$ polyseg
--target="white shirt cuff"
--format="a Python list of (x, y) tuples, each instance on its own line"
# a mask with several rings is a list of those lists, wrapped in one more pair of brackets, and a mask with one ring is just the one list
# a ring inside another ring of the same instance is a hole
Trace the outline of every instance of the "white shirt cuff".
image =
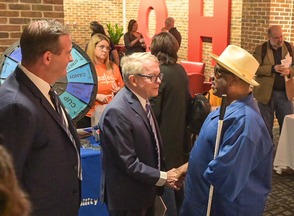
[(160, 179), (157, 181), (156, 186), (162, 186), (166, 183), (167, 177), (167, 172), (164, 172), (160, 171)]

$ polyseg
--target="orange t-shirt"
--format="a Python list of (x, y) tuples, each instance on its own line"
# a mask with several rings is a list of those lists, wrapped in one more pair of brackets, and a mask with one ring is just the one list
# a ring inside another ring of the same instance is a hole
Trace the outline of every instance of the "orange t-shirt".
[[(113, 63), (113, 72), (112, 74), (106, 71), (106, 65), (103, 64), (95, 65), (96, 72), (97, 76), (98, 84), (98, 89), (97, 94), (113, 95), (112, 88), (113, 83), (115, 83), (120, 88), (124, 86), (123, 80), (122, 79), (121, 74), (117, 65)], [(94, 112), (96, 104), (97, 105), (103, 105), (96, 100), (95, 100), (94, 104), (86, 115), (86, 116), (91, 117), (92, 113)], [(108, 103), (111, 101), (112, 97), (109, 98)]]

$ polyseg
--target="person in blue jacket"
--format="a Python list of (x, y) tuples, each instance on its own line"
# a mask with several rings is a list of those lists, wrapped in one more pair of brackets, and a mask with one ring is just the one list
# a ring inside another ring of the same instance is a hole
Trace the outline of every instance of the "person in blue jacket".
[(209, 197), (210, 186), (214, 186), (214, 191), (209, 215), (220, 216), (261, 216), (264, 210), (267, 198), (271, 188), (271, 183), (273, 146), (270, 135), (260, 114), (257, 104), (252, 95), (252, 86), (256, 86), (259, 84), (253, 79), (259, 64), (248, 52), (237, 46), (229, 45), (220, 56), (211, 54), (212, 58), (217, 62), (215, 69), (214, 76), (215, 80), (212, 85), (213, 93), (220, 98), (223, 94), (227, 94), (226, 104), (227, 106), (223, 122), (222, 132), (220, 138), (219, 152), (214, 159), (214, 153), (219, 117), (219, 109), (209, 114), (202, 127), (198, 138), (191, 152), (188, 164), (188, 168), (185, 180), (185, 197), (180, 215), (185, 216), (199, 216), (206, 215)]

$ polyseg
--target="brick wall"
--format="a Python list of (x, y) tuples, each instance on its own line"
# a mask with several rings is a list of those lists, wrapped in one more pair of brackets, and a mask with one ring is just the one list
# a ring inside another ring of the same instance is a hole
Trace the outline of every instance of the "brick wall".
[(72, 34), (73, 41), (79, 45), (84, 49), (91, 35), (90, 25), (89, 25), (91, 21), (97, 21), (103, 25), (106, 32), (106, 23), (112, 23), (110, 24), (118, 23), (118, 25), (122, 27), (123, 19), (122, 0), (110, 0), (106, 1), (88, 0), (87, 1), (81, 0), (64, 0), (65, 23), (69, 26)]
[(0, 55), (11, 45), (18, 40), (19, 40), (23, 27), (27, 25), (30, 21), (34, 19), (47, 18), (53, 18), (63, 22), (64, 13), (63, 8), (63, 0), (0, 0)]
[[(231, 1), (231, 18), (230, 39), (230, 44), (232, 44), (240, 46), (241, 44), (241, 27), (242, 19), (241, 21), (242, 13), (242, 0), (233, 0), (235, 1)], [(203, 41), (203, 61), (206, 64), (205, 71), (206, 80), (209, 80), (209, 78), (213, 73), (213, 67), (210, 55), (209, 55), (212, 51), (212, 47), (211, 40), (207, 39), (207, 40)], [(212, 0), (206, 0), (203, 5), (204, 11), (204, 16), (213, 16), (214, 5)]]
[[(113, 0), (107, 1), (100, 1), (90, 0), (86, 1), (76, 0), (64, 0), (65, 22), (69, 24), (72, 34), (73, 40), (83, 48), (84, 48), (90, 36), (89, 22), (96, 20), (105, 26), (105, 23), (111, 22), (112, 23), (117, 23), (121, 26), (123, 26), (123, 18), (122, 7), (123, 9), (122, 1)], [(189, 0), (183, 0), (179, 1), (173, 0), (166, 0), (168, 15), (174, 17), (175, 21), (175, 25), (182, 35), (182, 43), (178, 54), (179, 56), (179, 60), (187, 59), (188, 29), (188, 14)], [(238, 45), (241, 45), (241, 28), (242, 6), (242, 0), (234, 0), (232, 3), (231, 39), (231, 43)], [(138, 18), (138, 10), (140, 1), (136, 0), (126, 0), (126, 26), (129, 20)], [(203, 60), (206, 64), (206, 68), (205, 73), (207, 81), (212, 71), (211, 58), (209, 55), (212, 49), (211, 42), (204, 42), (203, 51)], [(213, 16), (213, 0), (204, 0), (204, 16)], [(152, 10), (149, 16), (149, 34), (155, 33), (155, 19), (156, 15)], [(122, 39), (120, 43), (124, 43)]]
[[(98, 21), (106, 27), (105, 23), (116, 23), (123, 27), (123, 10), (122, 0), (110, 0), (106, 1), (86, 0), (0, 0), (0, 54), (13, 43), (18, 40), (23, 27), (32, 19), (43, 18), (56, 18), (65, 22), (71, 30), (73, 41), (84, 48), (90, 37), (89, 23), (94, 20)], [(267, 39), (267, 28), (274, 23), (283, 26), (285, 39), (289, 41), (293, 41), (294, 37), (293, 23), (292, 19), (293, 15), (293, 8), (294, 0), (265, 0), (261, 1), (245, 0), (235, 0), (231, 2), (231, 16), (230, 43), (241, 46), (245, 49), (252, 53), (256, 45), (261, 43)], [(181, 47), (179, 51), (179, 59), (187, 59), (187, 42), (188, 14), (189, 0), (166, 0), (168, 15), (174, 17), (176, 21), (175, 25), (181, 33), (183, 38)], [(202, 61), (206, 63), (205, 75), (207, 80), (212, 72), (211, 58), (208, 54), (212, 52), (210, 38), (204, 41)], [(137, 19), (138, 15), (139, 0), (126, 0), (126, 25), (130, 19)], [(204, 0), (204, 16), (213, 16), (214, 0)], [(149, 34), (155, 33), (155, 13), (151, 11), (149, 19), (150, 23), (149, 28)]]
[(268, 40), (267, 33), (268, 27), (274, 24), (281, 25), (283, 29), (284, 39), (288, 41), (293, 41), (293, 4), (293, 0), (265, 0), (261, 2), (249, 0), (244, 0), (243, 3), (242, 26), (241, 31), (241, 43), (242, 47), (252, 53), (256, 45), (260, 44), (264, 41)]

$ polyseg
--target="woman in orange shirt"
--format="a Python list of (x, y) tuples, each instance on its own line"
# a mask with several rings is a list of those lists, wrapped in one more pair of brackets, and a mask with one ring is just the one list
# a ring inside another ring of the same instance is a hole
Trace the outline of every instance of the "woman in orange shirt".
[(105, 35), (99, 34), (94, 34), (91, 38), (88, 44), (87, 53), (93, 63), (95, 67), (96, 72), (98, 81), (98, 89), (95, 102), (92, 106), (90, 110), (85, 117), (80, 120), (77, 124), (77, 128), (90, 127), (91, 125), (91, 117), (94, 111), (98, 109), (101, 105), (100, 110), (104, 109), (102, 106), (109, 103), (113, 97), (119, 90), (124, 84), (122, 79), (121, 74), (117, 65), (109, 60), (110, 41)]

